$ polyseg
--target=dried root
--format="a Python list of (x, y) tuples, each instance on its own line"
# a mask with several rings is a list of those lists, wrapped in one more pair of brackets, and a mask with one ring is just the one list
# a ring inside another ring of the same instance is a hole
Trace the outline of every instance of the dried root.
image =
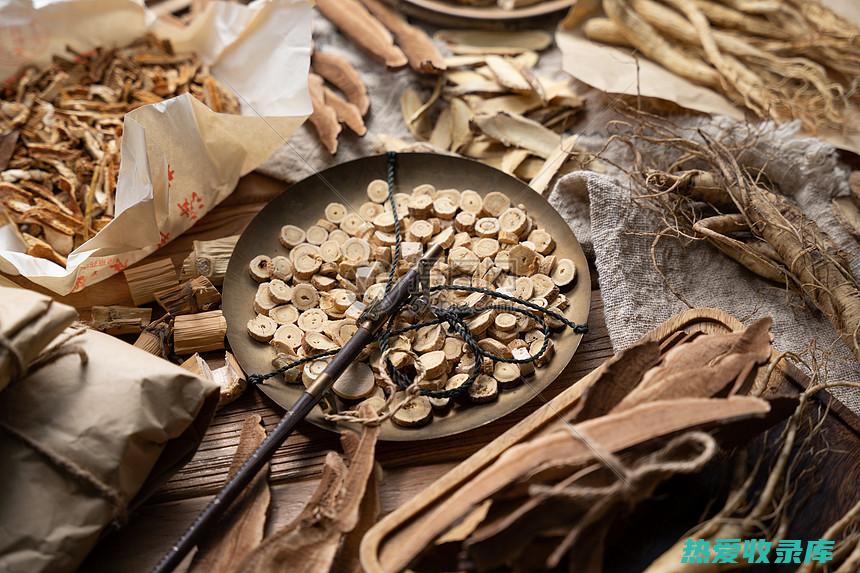
[(652, 60), (685, 79), (721, 92), (733, 102), (753, 111), (757, 116), (783, 122), (799, 119), (812, 134), (823, 128), (843, 132), (858, 102), (854, 80), (860, 72), (860, 45), (856, 40), (860, 30), (816, 2), (715, 2), (707, 0), (603, 0), (603, 7), (608, 18), (596, 17), (584, 23), (584, 34), (593, 40), (616, 45), (632, 46)]

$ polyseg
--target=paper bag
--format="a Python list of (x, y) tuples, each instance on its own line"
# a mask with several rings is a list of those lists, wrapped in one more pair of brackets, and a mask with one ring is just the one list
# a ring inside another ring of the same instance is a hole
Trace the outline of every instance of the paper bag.
[[(74, 572), (108, 523), (122, 520), (144, 486), (148, 493), (195, 450), (218, 402), (218, 386), (108, 335), (88, 330), (66, 343), (79, 345), (86, 357), (86, 362), (76, 353), (67, 354), (43, 366), (25, 378), (12, 381), (0, 395), (0, 457), (5, 465), (0, 475), (0, 524), (0, 571), (11, 573)], [(34, 308), (43, 303), (41, 295), (20, 289), (14, 294), (30, 298), (21, 303)], [(0, 299), (5, 300), (13, 289), (0, 288)]]
[(308, 0), (259, 0), (247, 6), (231, 2), (210, 2), (206, 11), (186, 29), (155, 20), (140, 3), (129, 0), (86, 0), (37, 3), (26, 0), (0, 0), (0, 80), (11, 77), (25, 64), (45, 65), (53, 54), (63, 52), (68, 45), (82, 52), (99, 46), (124, 45), (148, 31), (171, 40), (177, 52), (196, 51), (222, 84), (235, 92), (242, 105), (242, 115), (217, 114), (188, 94), (136, 109), (125, 116), (115, 203), (115, 217), (105, 228), (69, 255), (67, 267), (25, 254), (24, 246), (8, 225), (0, 230), (0, 272), (21, 274), (37, 284), (63, 295), (82, 289), (125, 269), (185, 231), (232, 192), (239, 178), (257, 167), (286, 142), (312, 110), (307, 90), (311, 27), (311, 9)]
[[(615, 94), (638, 95), (666, 100), (688, 109), (705, 113), (723, 115), (743, 121), (746, 112), (715, 91), (689, 81), (672, 73), (665, 68), (641, 55), (634, 55), (631, 50), (592, 42), (585, 37), (581, 29), (582, 24), (592, 15), (601, 13), (601, 0), (579, 0), (559, 27), (556, 34), (557, 44), (562, 53), (562, 68), (579, 80), (602, 91)], [(853, 128), (846, 132), (821, 131), (818, 137), (840, 148), (860, 153), (860, 130), (855, 128), (860, 119), (859, 110)], [(824, 4), (848, 20), (860, 23), (860, 7), (852, 0), (823, 0)]]
[(77, 314), (73, 308), (54, 302), (50, 297), (21, 289), (2, 288), (0, 299), (0, 391), (6, 387), (11, 378), (21, 376), (46, 346), (77, 319)]

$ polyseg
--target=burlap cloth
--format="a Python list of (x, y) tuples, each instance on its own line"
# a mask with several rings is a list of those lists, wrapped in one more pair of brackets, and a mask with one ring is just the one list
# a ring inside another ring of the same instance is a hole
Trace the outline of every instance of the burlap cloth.
[[(655, 257), (666, 278), (662, 278), (652, 262), (653, 236), (667, 226), (658, 215), (632, 199), (637, 192), (628, 176), (610, 167), (604, 175), (580, 170), (559, 179), (550, 201), (561, 211), (595, 260), (604, 305), (606, 322), (614, 350), (624, 349), (661, 322), (691, 306), (721, 308), (746, 323), (762, 316), (773, 316), (776, 349), (804, 353), (814, 340), (817, 357), (827, 381), (860, 381), (860, 366), (827, 319), (804, 302), (797, 293), (759, 278), (703, 241), (685, 241), (669, 238), (660, 239)], [(860, 245), (832, 218), (831, 197), (848, 194), (848, 172), (831, 146), (811, 137), (799, 138), (794, 124), (776, 128), (772, 125), (742, 126), (724, 119), (689, 119), (682, 123), (717, 137), (755, 137), (757, 144), (744, 155), (744, 165), (761, 170), (784, 194), (793, 198), (849, 255), (854, 276), (860, 276)], [(855, 412), (860, 413), (860, 390), (834, 388), (831, 392)], [(619, 146), (610, 148), (606, 155), (620, 165), (631, 165), (631, 159)], [(649, 152), (671, 157), (666, 148), (650, 147)], [(687, 135), (696, 137), (694, 128)]]
[[(604, 174), (577, 172), (560, 179), (549, 199), (570, 225), (597, 268), (604, 302), (606, 322), (614, 349), (623, 349), (655, 326), (688, 307), (670, 291), (674, 290), (695, 306), (720, 307), (745, 322), (767, 315), (774, 317), (775, 346), (781, 350), (803, 351), (815, 339), (820, 353), (826, 354), (829, 380), (860, 380), (860, 368), (827, 320), (810, 310), (796, 294), (756, 277), (708, 245), (701, 243), (686, 245), (666, 239), (661, 244), (659, 260), (672, 288), (668, 289), (652, 265), (650, 255), (652, 235), (664, 226), (654, 216), (631, 203), (628, 179), (610, 168)], [(335, 52), (347, 59), (363, 74), (371, 101), (367, 135), (361, 139), (344, 128), (336, 157), (330, 156), (319, 143), (308, 122), (260, 170), (285, 181), (296, 181), (331, 165), (378, 152), (378, 133), (413, 141), (401, 117), (400, 94), (411, 84), (427, 98), (434, 80), (420, 77), (406, 69), (392, 73), (357, 49), (322, 18), (314, 18), (314, 41), (319, 50)], [(860, 251), (856, 242), (840, 229), (830, 213), (830, 197), (847, 193), (847, 173), (831, 147), (814, 139), (795, 139), (796, 128), (790, 126), (760, 134), (762, 154), (771, 158), (764, 171), (854, 257), (853, 273), (860, 274)], [(576, 127), (582, 142), (596, 152), (605, 142), (607, 122), (617, 116), (605, 108), (606, 98), (587, 97), (588, 119)], [(560, 52), (554, 47), (542, 52), (538, 68), (545, 76), (562, 77)], [(860, 391), (835, 389), (833, 393), (860, 414)]]

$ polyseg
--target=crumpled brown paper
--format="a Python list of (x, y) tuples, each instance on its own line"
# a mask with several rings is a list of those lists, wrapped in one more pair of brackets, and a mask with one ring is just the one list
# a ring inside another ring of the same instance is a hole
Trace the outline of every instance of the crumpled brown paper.
[[(4, 465), (0, 478), (0, 571), (7, 573), (74, 572), (109, 523), (123, 520), (126, 512), (160, 484), (196, 449), (218, 401), (218, 386), (111, 336), (89, 330), (73, 339), (86, 353), (86, 362), (76, 354), (66, 355), (23, 378), (12, 381), (0, 395), (0, 457)], [(31, 307), (30, 313), (45, 303), (42, 296), (27, 290), (0, 288), (0, 301), (15, 295), (22, 307)], [(6, 313), (0, 309), (0, 323), (5, 323)]]
[[(582, 24), (593, 15), (602, 13), (601, 0), (579, 0), (556, 31), (556, 42), (562, 53), (564, 70), (579, 80), (607, 93), (652, 97), (672, 102), (684, 108), (710, 114), (722, 115), (739, 120), (745, 119), (745, 111), (714, 90), (698, 85), (672, 73), (660, 65), (641, 56), (636, 56), (629, 50), (592, 42), (585, 37), (581, 29)], [(860, 153), (860, 131), (854, 125), (845, 132), (823, 131), (816, 136), (839, 148)], [(822, 0), (825, 5), (848, 20), (860, 23), (860, 7), (855, 0)], [(852, 124), (860, 123), (860, 110), (855, 120)]]
[(55, 303), (50, 297), (19, 289), (3, 289), (0, 298), (0, 390), (4, 389), (11, 379), (22, 374), (30, 363), (44, 350), (47, 345), (76, 320), (77, 314), (74, 309), (68, 306)]
[(180, 28), (158, 21), (144, 8), (142, 0), (86, 0), (51, 2), (28, 0), (0, 1), (0, 82), (27, 65), (45, 66), (52, 54), (63, 52), (67, 45), (84, 52), (97, 46), (123, 45), (148, 32), (170, 40), (178, 52), (195, 51), (211, 69), (213, 76), (235, 93), (242, 104), (242, 115), (217, 114), (188, 94), (138, 108), (125, 116), (113, 220), (93, 238), (71, 252), (66, 268), (48, 260), (27, 255), (25, 246), (10, 225), (0, 227), (0, 272), (26, 276), (29, 280), (61, 295), (76, 292), (121, 271), (180, 235), (233, 191), (239, 178), (259, 166), (292, 135), (312, 111), (307, 89), (311, 32), (311, 6), (309, 0), (256, 0), (250, 4), (213, 1), (189, 27)]

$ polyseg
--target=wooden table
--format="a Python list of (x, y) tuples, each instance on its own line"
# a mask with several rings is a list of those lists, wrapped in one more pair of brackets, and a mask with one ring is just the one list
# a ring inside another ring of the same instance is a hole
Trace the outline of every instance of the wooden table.
[[(268, 430), (273, 428), (282, 415), (282, 409), (257, 391), (249, 390), (242, 398), (218, 412), (194, 458), (130, 518), (126, 527), (104, 539), (82, 567), (81, 571), (137, 573), (149, 570), (223, 484), (244, 419), (250, 414), (260, 414)], [(381, 490), (383, 511), (389, 511), (420, 491), (452, 467), (604, 361), (613, 353), (604, 322), (602, 300), (598, 290), (592, 290), (590, 329), (571, 364), (551, 386), (539, 394), (525, 407), (480, 429), (434, 442), (431, 449), (426, 442), (404, 443), (382, 443), (378, 449), (378, 458), (386, 471)], [(268, 533), (280, 528), (297, 514), (315, 487), (326, 452), (339, 447), (336, 434), (303, 423), (298, 431), (280, 448), (271, 465), (270, 478), (272, 501), (267, 528)], [(170, 256), (177, 268), (190, 251), (194, 240), (206, 240), (240, 233), (261, 208), (289, 185), (254, 173), (243, 179), (234, 193), (183, 235), (140, 263)], [(58, 299), (77, 308), (85, 319), (91, 307), (97, 305), (133, 305), (123, 275), (119, 274), (80, 292)], [(40, 290), (26, 280), (10, 277), (22, 285)], [(216, 352), (209, 360), (219, 361)]]
[[(270, 430), (282, 416), (282, 409), (255, 390), (249, 390), (242, 398), (218, 412), (194, 458), (132, 516), (126, 527), (102, 540), (83, 565), (80, 571), (133, 573), (149, 571), (224, 482), (244, 419), (250, 414), (259, 414)], [(377, 455), (386, 472), (381, 488), (383, 512), (389, 512), (417, 494), (451, 468), (596, 367), (613, 353), (604, 320), (602, 300), (593, 269), (589, 330), (573, 360), (558, 379), (523, 408), (484, 427), (463, 434), (434, 441), (430, 448), (427, 442), (379, 444)], [(315, 488), (326, 452), (339, 447), (336, 435), (305, 423), (279, 450), (271, 463), (270, 480), (272, 499), (266, 534), (278, 529), (296, 516)], [(253, 173), (240, 182), (238, 190), (189, 231), (142, 262), (170, 255), (177, 267), (189, 252), (194, 240), (205, 240), (240, 233), (260, 209), (288, 185)], [(825, 482), (814, 489), (818, 504), (806, 504), (801, 521), (803, 534), (811, 536), (821, 529), (814, 523), (825, 517), (832, 520), (853, 502), (855, 488), (846, 490), (842, 485), (856, 482), (860, 468), (860, 449), (857, 444), (860, 420), (839, 404), (834, 409), (841, 421), (833, 421), (835, 434), (830, 434), (829, 446), (848, 454), (830, 464)], [(77, 307), (85, 317), (91, 305), (132, 304), (127, 287), (121, 274), (61, 300)], [(217, 352), (209, 360), (218, 362)], [(15, 280), (32, 288), (25, 280)]]

